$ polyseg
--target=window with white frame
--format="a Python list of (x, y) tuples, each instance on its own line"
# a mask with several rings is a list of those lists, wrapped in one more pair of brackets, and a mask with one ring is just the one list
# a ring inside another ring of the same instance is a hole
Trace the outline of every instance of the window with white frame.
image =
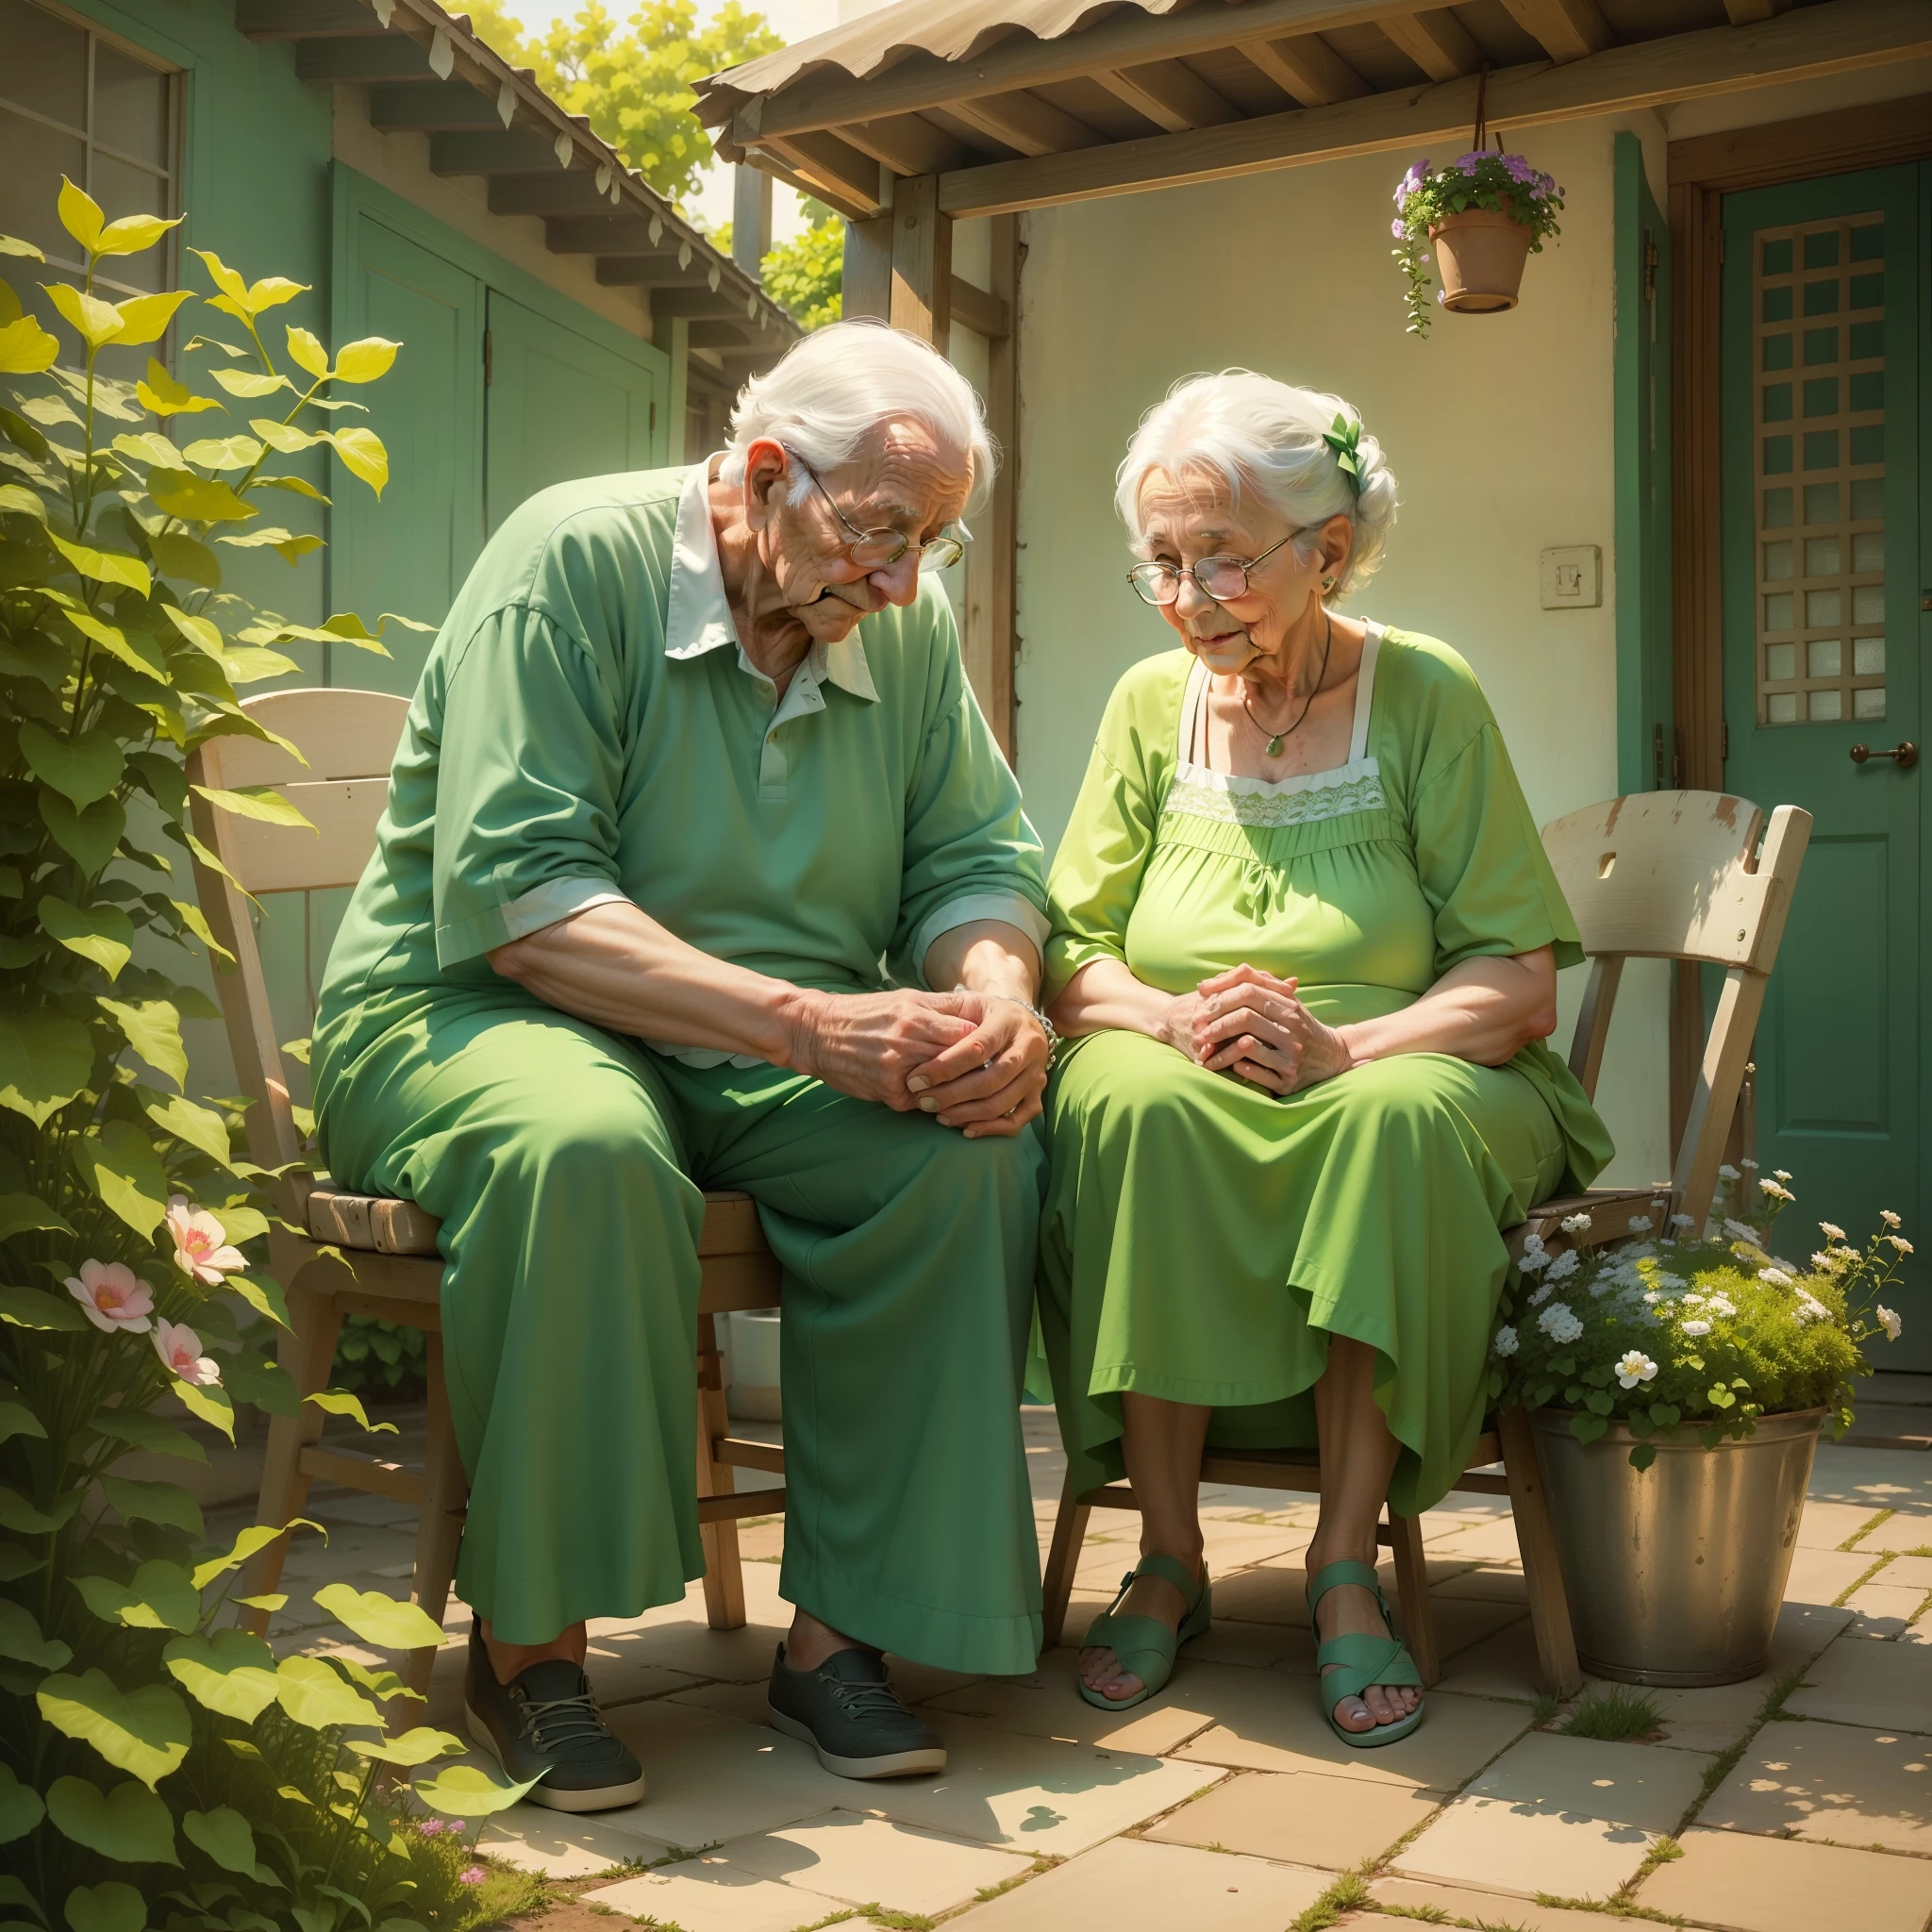
[[(51, 266), (79, 273), (85, 265), (55, 213), (62, 175), (87, 191), (111, 220), (130, 213), (178, 213), (179, 75), (139, 56), (70, 15), (24, 0), (0, 0), (0, 229), (42, 247)], [(167, 242), (156, 249), (105, 261), (95, 283), (107, 299), (172, 286), (174, 250)], [(18, 273), (36, 264), (15, 261), (11, 277), (25, 301), (36, 277)]]

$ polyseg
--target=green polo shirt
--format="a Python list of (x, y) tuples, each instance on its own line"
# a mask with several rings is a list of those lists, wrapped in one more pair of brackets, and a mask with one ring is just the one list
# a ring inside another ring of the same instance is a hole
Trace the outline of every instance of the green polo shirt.
[[(782, 699), (742, 651), (731, 622), (707, 503), (708, 466), (588, 479), (544, 491), (518, 508), (484, 551), (434, 643), (396, 756), (377, 845), (335, 941), (318, 1005), (318, 1044), (334, 1058), (418, 1002), (408, 992), (497, 985), (485, 953), (600, 902), (625, 898), (702, 952), (804, 987), (858, 993), (891, 981), (923, 986), (925, 951), (941, 932), (974, 920), (1004, 919), (1043, 944), (1047, 932), (1041, 843), (1022, 810), (1018, 786), (966, 683), (951, 608), (938, 581), (924, 576), (914, 604), (868, 616), (841, 644), (814, 647)], [(714, 1051), (651, 1042), (700, 1065), (724, 1059)]]

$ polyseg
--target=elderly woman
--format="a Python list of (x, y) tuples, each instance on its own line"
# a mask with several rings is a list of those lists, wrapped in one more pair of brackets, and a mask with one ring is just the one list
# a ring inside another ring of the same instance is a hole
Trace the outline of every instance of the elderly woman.
[(378, 843), (332, 952), (316, 1033), (321, 1144), (340, 1179), (414, 1199), (441, 1221), (443, 1334), (453, 1419), (472, 1488), (457, 1582), (476, 1613), (466, 1690), (471, 1730), (541, 1803), (588, 1811), (641, 1796), (639, 1763), (604, 1725), (584, 1675), (587, 1622), (676, 1601), (705, 1567), (694, 1505), (694, 1335), (704, 1187), (748, 1191), (783, 1270), (788, 1531), (780, 1589), (798, 1611), (770, 1679), (773, 1720), (855, 1778), (941, 1769), (944, 1749), (890, 1690), (881, 1651), (974, 1674), (1030, 1670), (1040, 1639), (1037, 1552), (1016, 1407), (1044, 1169), (1037, 1122), (1050, 1041), (1033, 1001), (1045, 926), (1041, 857), (1012, 776), (968, 689), (947, 599), (927, 567), (956, 560), (993, 462), (977, 399), (949, 364), (913, 338), (854, 323), (815, 333), (739, 398), (727, 450), (686, 470), (604, 477), (548, 490), (517, 509), (485, 552), (441, 631), (410, 710)]
[(1541, 1042), (1554, 1026), (1556, 971), (1581, 952), (1484, 695), (1465, 662), (1443, 643), (1335, 613), (1378, 562), (1397, 493), (1377, 444), (1339, 399), (1234, 370), (1184, 382), (1141, 425), (1119, 474), (1118, 504), (1141, 558), (1128, 579), (1176, 632), (1181, 648), (1141, 661), (1116, 686), (1050, 881), (1049, 1012), (1071, 1047), (1048, 1100), (1053, 1172), (1042, 1238), (1042, 1324), (1076, 1486), (1127, 1474), (1142, 1514), (1142, 1559), (1079, 1657), (1081, 1694), (1103, 1707), (1136, 1704), (1166, 1682), (1178, 1645), (1207, 1627), (1209, 1601), (1196, 1497), (1204, 1444), (1320, 1445), (1324, 1493), (1307, 1564), (1324, 1714), (1350, 1744), (1391, 1742), (1421, 1722), (1420, 1681), (1375, 1586), (1376, 1524), (1384, 1498), (1409, 1514), (1434, 1504), (1459, 1472), (1481, 1422), (1486, 1346), (1507, 1264), (1501, 1232), (1562, 1183), (1587, 1184), (1611, 1151), (1585, 1095)]

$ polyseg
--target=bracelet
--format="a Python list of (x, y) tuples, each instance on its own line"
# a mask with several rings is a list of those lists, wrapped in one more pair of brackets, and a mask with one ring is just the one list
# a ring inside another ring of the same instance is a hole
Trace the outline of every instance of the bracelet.
[[(1058, 1030), (1044, 1012), (1030, 1003), (1008, 996), (995, 993), (978, 993), (978, 997), (994, 999), (1019, 1008), (1030, 1015), (1041, 1028), (1048, 1045), (1048, 1065), (1051, 1070), (1057, 1059), (1061, 1042)], [(959, 986), (956, 991), (970, 991), (974, 990)]]

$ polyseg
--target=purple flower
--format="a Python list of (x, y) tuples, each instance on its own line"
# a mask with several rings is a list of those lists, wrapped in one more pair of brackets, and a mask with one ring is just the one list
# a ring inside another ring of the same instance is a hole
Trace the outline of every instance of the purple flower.
[(420, 1834), (425, 1837), (435, 1837), (448, 1828), (444, 1822), (436, 1818), (429, 1818), (420, 1821), (418, 1827)]
[(1432, 163), (1426, 158), (1409, 167), (1394, 191), (1393, 199), (1398, 209), (1404, 208), (1408, 196), (1419, 190), (1430, 171)]
[(1457, 158), (1454, 165), (1458, 171), (1473, 177), (1476, 175), (1478, 165), (1491, 158), (1487, 151), (1475, 150), (1465, 154)]
[(1398, 219), (1391, 222), (1391, 231), (1393, 238), (1399, 241), (1407, 238), (1406, 225), (1402, 220)]
[(1524, 185), (1532, 184), (1540, 178), (1524, 156), (1517, 155), (1503, 156), (1503, 167), (1512, 180)]

